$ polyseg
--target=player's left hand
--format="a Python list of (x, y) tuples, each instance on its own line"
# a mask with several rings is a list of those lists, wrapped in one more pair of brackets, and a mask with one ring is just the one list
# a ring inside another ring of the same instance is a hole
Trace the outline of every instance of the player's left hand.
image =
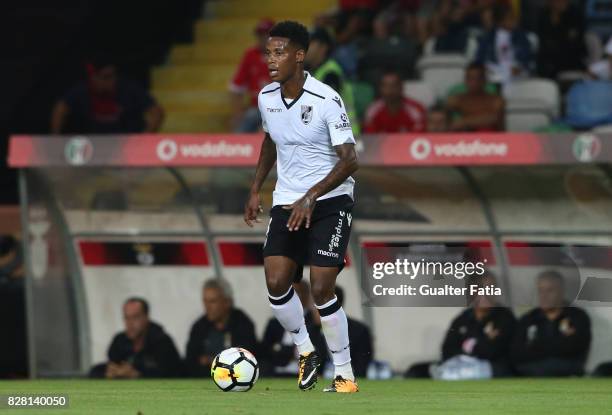
[(287, 222), (287, 228), (291, 231), (297, 231), (305, 221), (305, 227), (307, 230), (310, 226), (312, 213), (316, 204), (316, 198), (308, 193), (306, 193), (303, 197), (299, 199), (292, 204), (284, 207), (287, 210), (293, 210)]

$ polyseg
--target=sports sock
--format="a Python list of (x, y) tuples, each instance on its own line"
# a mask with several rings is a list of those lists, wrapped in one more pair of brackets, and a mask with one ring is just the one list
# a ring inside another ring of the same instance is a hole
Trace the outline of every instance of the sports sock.
[(346, 379), (354, 381), (354, 377), (351, 365), (350, 348), (348, 332), (348, 323), (346, 314), (335, 296), (332, 300), (322, 305), (316, 305), (321, 318), (322, 331), (324, 335), (329, 349), (331, 353), (335, 371), (334, 376), (341, 376)]
[(306, 328), (302, 304), (299, 298), (291, 286), (288, 292), (279, 297), (269, 296), (270, 304), (274, 315), (286, 331), (290, 333), (299, 353), (302, 354), (315, 351)]

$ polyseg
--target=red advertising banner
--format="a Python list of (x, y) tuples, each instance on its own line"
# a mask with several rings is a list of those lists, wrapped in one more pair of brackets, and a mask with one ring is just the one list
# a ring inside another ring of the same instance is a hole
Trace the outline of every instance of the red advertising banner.
[[(8, 162), (11, 167), (20, 168), (40, 166), (113, 166), (136, 167), (179, 166), (238, 166), (251, 167), (256, 165), (262, 138), (261, 134), (135, 134), (129, 135), (31, 136), (11, 136)], [(590, 132), (579, 134), (487, 133), (397, 134), (365, 135), (358, 139), (357, 148), (362, 165), (369, 166), (509, 165), (564, 164), (603, 162), (612, 162), (612, 134), (595, 134)]]

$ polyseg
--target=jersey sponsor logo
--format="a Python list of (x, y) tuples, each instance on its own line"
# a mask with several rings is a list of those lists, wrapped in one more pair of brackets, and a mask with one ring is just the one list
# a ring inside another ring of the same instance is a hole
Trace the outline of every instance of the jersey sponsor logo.
[(328, 247), (328, 253), (336, 255), (326, 255), (328, 256), (332, 256), (338, 259), (339, 255), (332, 251), (336, 250), (334, 249), (339, 247), (340, 242), (342, 238), (342, 228), (346, 214), (345, 210), (339, 212), (340, 217), (338, 218), (338, 222), (336, 226), (333, 230)]
[(339, 122), (334, 125), (334, 129), (342, 131), (351, 130), (351, 125), (348, 117), (346, 113), (342, 113), (340, 117), (340, 122)]
[(266, 110), (269, 112), (274, 113), (278, 113), (282, 112), (282, 108), (270, 108), (266, 107)]
[(342, 104), (340, 98), (337, 96), (333, 97), (332, 100), (337, 104), (338, 104), (339, 107), (342, 108)]
[(306, 125), (308, 125), (312, 119), (313, 110), (313, 106), (307, 105), (302, 105), (301, 108), (301, 118), (302, 122)]

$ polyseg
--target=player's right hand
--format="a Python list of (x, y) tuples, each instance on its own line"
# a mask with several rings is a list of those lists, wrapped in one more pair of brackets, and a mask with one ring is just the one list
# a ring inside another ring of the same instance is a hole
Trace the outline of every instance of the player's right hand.
[(260, 223), (261, 221), (258, 217), (259, 213), (263, 213), (263, 206), (262, 208), (260, 197), (258, 193), (251, 193), (247, 202), (245, 206), (244, 217), (244, 221), (248, 226), (253, 227), (253, 222)]

